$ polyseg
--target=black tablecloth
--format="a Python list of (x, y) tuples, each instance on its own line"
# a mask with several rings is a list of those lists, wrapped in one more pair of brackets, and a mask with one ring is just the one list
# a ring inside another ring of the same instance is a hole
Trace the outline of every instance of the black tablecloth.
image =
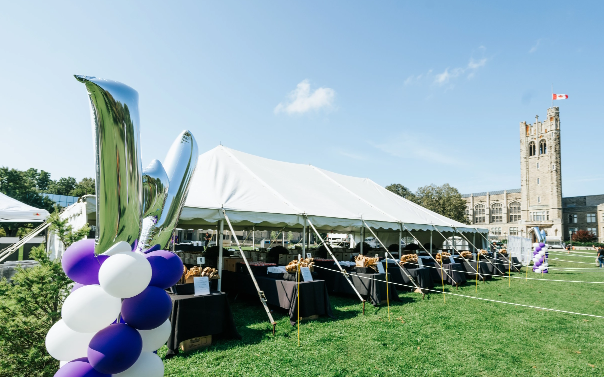
[[(265, 294), (268, 304), (277, 306), (288, 311), (292, 325), (296, 323), (298, 313), (297, 298), (297, 288), (298, 284), (294, 281), (289, 281), (260, 276), (255, 276), (257, 282), (260, 288)], [(307, 317), (315, 315), (333, 317), (333, 315), (325, 282), (321, 280), (317, 280), (309, 282), (300, 282), (300, 317)], [(255, 297), (259, 297), (257, 291), (249, 274), (223, 271), (223, 276), (222, 287), (225, 292), (239, 293)]]
[(170, 295), (172, 302), (172, 311), (170, 316), (171, 328), (171, 334), (167, 342), (168, 350), (166, 358), (171, 357), (178, 353), (179, 344), (183, 341), (193, 338), (212, 335), (214, 339), (218, 338), (233, 339), (241, 339), (241, 335), (237, 332), (226, 294), (218, 292), (213, 292), (209, 295), (200, 296), (188, 295)]
[(444, 272), (443, 274), (441, 269), (436, 270), (441, 278), (441, 282), (443, 281), (448, 284), (454, 285), (455, 284), (460, 285), (466, 282), (466, 274), (463, 265), (459, 263), (452, 263), (446, 264), (446, 262), (443, 266)]
[[(404, 267), (407, 272), (419, 287), (423, 289), (431, 289), (435, 286), (429, 269), (424, 267), (420, 268), (408, 268)], [(410, 290), (415, 290), (415, 287), (407, 275), (394, 263), (389, 263), (388, 270), (393, 283), (403, 284), (411, 287), (406, 287), (396, 286), (399, 290), (406, 288)]]
[[(464, 265), (466, 272), (466, 276), (468, 280), (474, 280), (476, 277), (476, 271), (481, 274), (484, 279), (491, 279), (492, 277), (489, 271), (489, 263), (484, 261), (476, 262), (478, 261), (474, 261), (468, 260), (470, 261), (464, 261)], [(479, 268), (476, 267), (479, 262)]]
[[(357, 291), (365, 298), (369, 298), (370, 302), (375, 306), (379, 306), (382, 301), (386, 300), (386, 293), (387, 289), (386, 278), (385, 274), (367, 274), (350, 272), (349, 275), (352, 282)], [(357, 295), (344, 275), (339, 271), (334, 271), (337, 267), (333, 265), (333, 270), (328, 270), (320, 268), (316, 269), (318, 276), (325, 281), (329, 293)], [(399, 300), (397, 291), (394, 285), (390, 285), (388, 289), (390, 301)], [(393, 279), (389, 273), (389, 279)]]
[(503, 261), (500, 259), (495, 259), (489, 258), (488, 269), (490, 274), (495, 275), (500, 275), (498, 276), (504, 275), (507, 270), (505, 269), (504, 268)]

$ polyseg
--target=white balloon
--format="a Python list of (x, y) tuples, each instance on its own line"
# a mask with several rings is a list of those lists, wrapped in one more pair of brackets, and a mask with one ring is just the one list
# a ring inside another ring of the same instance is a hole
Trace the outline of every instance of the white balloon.
[(137, 295), (143, 291), (148, 285), (152, 276), (152, 270), (150, 264), (143, 254), (131, 252), (131, 253), (116, 254), (108, 258), (101, 266), (99, 273), (99, 281), (102, 288), (109, 294), (115, 297), (122, 298), (129, 298)]
[(52, 326), (46, 336), (45, 343), (47, 351), (52, 357), (65, 363), (75, 359), (87, 356), (87, 350), (90, 341), (95, 334), (95, 332), (87, 333), (78, 332), (73, 330), (65, 324), (64, 320), (60, 320)]
[(156, 328), (151, 330), (138, 330), (142, 338), (143, 342), (142, 352), (151, 352), (155, 351), (160, 348), (165, 344), (169, 337), (171, 333), (171, 324), (169, 320), (166, 320), (163, 324)]
[(96, 332), (111, 324), (116, 319), (120, 312), (121, 308), (121, 300), (106, 293), (100, 285), (89, 285), (80, 288), (69, 295), (65, 301), (62, 308), (62, 314), (63, 320), (68, 327), (75, 331), (82, 332)]
[(65, 365), (71, 361), (60, 361), (60, 368), (61, 368)]
[(106, 255), (111, 256), (120, 253), (125, 253), (132, 252), (132, 249), (129, 243), (125, 241), (119, 241), (107, 250), (106, 252), (102, 253), (102, 255)]
[(151, 352), (142, 352), (138, 359), (132, 367), (123, 372), (113, 375), (113, 377), (163, 377), (164, 373), (164, 366), (162, 361), (160, 357), (155, 354)]

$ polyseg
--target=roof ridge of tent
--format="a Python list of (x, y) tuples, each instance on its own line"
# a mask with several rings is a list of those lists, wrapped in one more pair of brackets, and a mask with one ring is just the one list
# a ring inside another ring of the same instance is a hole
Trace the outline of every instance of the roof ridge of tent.
[[(356, 194), (348, 189), (332, 178), (330, 177), (326, 174), (320, 169), (312, 165), (308, 165), (310, 166), (315, 170), (344, 190), (355, 197), (369, 205), (371, 207), (376, 209), (384, 214), (389, 217), (393, 218), (396, 222), (400, 223), (401, 221), (402, 220), (396, 218), (396, 217), (391, 215), (380, 208), (371, 203), (367, 200)], [(369, 178), (365, 178), (363, 179), (367, 179)], [(374, 181), (369, 180), (372, 182)]]
[(223, 150), (226, 154), (239, 164), (243, 169), (266, 188), (274, 195), (286, 204), (295, 210), (299, 213), (303, 213), (304, 212), (291, 203), (276, 190), (269, 185), (263, 180), (259, 177), (247, 166), (231, 153), (229, 149), (221, 145), (219, 149)]

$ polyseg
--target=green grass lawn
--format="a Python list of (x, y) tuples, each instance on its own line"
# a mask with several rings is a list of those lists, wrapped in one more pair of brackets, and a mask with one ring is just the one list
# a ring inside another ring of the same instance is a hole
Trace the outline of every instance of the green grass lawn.
[[(352, 297), (330, 296), (336, 320), (322, 319), (303, 323), (300, 328), (301, 347), (297, 345), (297, 328), (291, 326), (286, 313), (275, 311), (275, 319), (278, 323), (275, 337), (260, 304), (245, 301), (231, 302), (237, 328), (243, 337), (242, 341), (219, 341), (205, 349), (177, 356), (165, 361), (166, 376), (238, 376), (242, 375), (275, 376), (539, 376), (600, 376), (604, 374), (604, 319), (534, 309), (447, 295), (445, 303), (442, 294), (430, 293), (423, 301), (420, 294), (405, 292), (398, 294), (402, 301), (391, 304), (389, 321), (386, 306), (375, 308), (368, 304), (366, 314), (362, 315), (362, 305)], [(590, 284), (524, 280), (524, 272), (511, 274), (522, 279), (511, 279), (511, 288), (506, 277), (478, 283), (477, 293), (473, 280), (457, 290), (447, 285), (445, 291), (516, 303), (604, 316), (604, 284)], [(604, 270), (589, 269), (574, 271), (553, 270), (543, 278), (569, 280), (604, 281)], [(564, 260), (592, 263), (584, 264), (550, 261), (550, 267), (594, 267), (593, 259), (551, 253), (549, 257), (558, 256)], [(529, 270), (528, 277), (542, 277)], [(163, 357), (166, 351), (165, 347), (158, 353)]]

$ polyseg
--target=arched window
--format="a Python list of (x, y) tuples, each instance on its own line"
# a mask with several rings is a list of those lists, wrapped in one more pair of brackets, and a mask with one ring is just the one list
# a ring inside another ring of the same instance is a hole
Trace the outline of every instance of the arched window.
[(519, 202), (511, 202), (509, 206), (509, 221), (512, 222), (516, 222), (521, 220), (521, 206)]
[(478, 204), (474, 206), (474, 223), (484, 223), (485, 221), (485, 205), (483, 204)]
[(533, 156), (536, 155), (536, 149), (535, 144), (532, 140), (529, 144), (529, 156)]
[(491, 206), (491, 222), (496, 223), (502, 222), (502, 215), (503, 213), (502, 208), (502, 204), (500, 203), (493, 203)]
[(547, 150), (546, 152), (547, 147), (546, 146), (546, 142), (545, 140), (541, 140), (539, 144), (539, 154), (546, 154)]

